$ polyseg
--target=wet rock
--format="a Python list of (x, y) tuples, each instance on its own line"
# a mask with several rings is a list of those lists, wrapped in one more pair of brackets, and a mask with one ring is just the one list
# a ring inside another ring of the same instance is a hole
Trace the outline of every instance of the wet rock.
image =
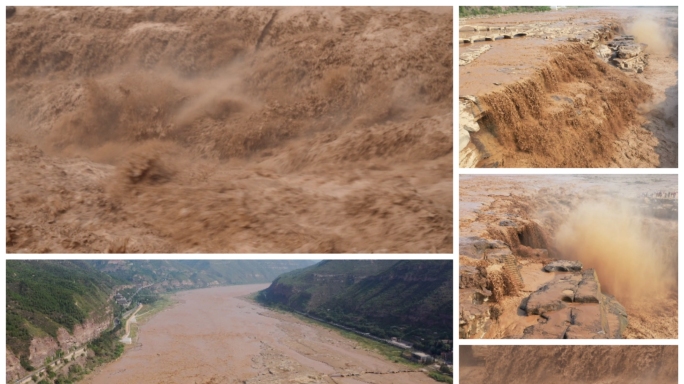
[(577, 289), (574, 295), (574, 302), (587, 303), (600, 303), (601, 294), (600, 285), (598, 281), (598, 278), (594, 269), (590, 269), (582, 272), (582, 279), (578, 285)]
[(582, 263), (578, 261), (560, 260), (556, 260), (546, 265), (543, 269), (547, 272), (576, 272), (581, 271), (582, 267)]
[[(463, 53), (459, 55), (459, 66), (463, 66), (468, 64), (475, 60), (481, 55), (493, 47), (488, 44), (480, 47), (470, 49)], [(470, 43), (477, 39), (473, 37), (474, 38), (470, 38)], [(485, 38), (480, 38), (483, 39)]]
[(539, 324), (528, 327), (524, 330), (523, 339), (563, 339), (571, 322), (572, 308), (565, 308), (558, 311), (546, 313), (541, 316)]
[(631, 45), (621, 45), (618, 49), (617, 53), (619, 58), (625, 59), (632, 58), (638, 56), (641, 52), (641, 48), (639, 45), (633, 44), (629, 44)]
[(589, 269), (584, 271), (561, 274), (535, 292), (531, 294), (521, 307), (528, 315), (540, 315), (539, 323), (524, 330), (523, 338), (551, 338), (588, 339), (621, 338), (627, 323), (627, 315), (623, 307), (612, 297), (601, 293), (599, 280), (594, 269)]
[(644, 69), (646, 62), (637, 57), (638, 58), (627, 59), (623, 59), (615, 58), (611, 60), (611, 63), (622, 70), (628, 72), (633, 72), (642, 73)]
[(458, 292), (466, 302), (470, 304), (474, 304), (478, 305), (488, 301), (492, 294), (492, 292), (485, 288), (468, 288)]
[(565, 334), (565, 338), (570, 339), (600, 339), (609, 338), (609, 328), (604, 309), (597, 303), (592, 305), (583, 305), (572, 309), (571, 322)]
[(459, 128), (459, 152), (463, 151), (468, 145), (470, 142), (470, 134), (465, 129), (461, 128)]
[(474, 338), (481, 338), (489, 329), (492, 323), (491, 319), (490, 306), (486, 304), (478, 303), (477, 297), (486, 294), (487, 292), (491, 295), (490, 291), (485, 292), (474, 289), (467, 289), (459, 292), (459, 336), (461, 339)]
[(634, 42), (632, 36), (621, 36), (617, 37), (607, 45), (613, 53), (609, 62), (611, 64), (619, 68), (624, 71), (642, 73), (647, 63), (647, 56), (643, 51), (643, 45)]
[(459, 100), (459, 161), (463, 160), (467, 157), (467, 153), (472, 151), (465, 150), (473, 146), (469, 146), (471, 141), (470, 132), (478, 132), (480, 128), (472, 111), (469, 105), (470, 101), (463, 100)]
[(459, 240), (459, 255), (467, 256), (476, 259), (483, 259), (495, 262), (503, 262), (503, 258), (512, 254), (510, 248), (503, 242), (499, 240), (490, 240), (479, 237), (461, 237)]
[(609, 336), (613, 338), (622, 338), (622, 335), (628, 324), (628, 317), (625, 309), (612, 295), (603, 294), (603, 306), (605, 310), (610, 332)]
[[(552, 281), (546, 284), (530, 295), (525, 309), (528, 315), (539, 315), (546, 312), (556, 311), (566, 307), (565, 302), (571, 302), (578, 285), (582, 278), (582, 274), (576, 273), (574, 274), (565, 274), (556, 276)], [(565, 292), (570, 290), (571, 293)]]
[(459, 237), (459, 255), (469, 256), (469, 257), (478, 259), (482, 257), (483, 250), (488, 247), (489, 241), (485, 239), (478, 237)]
[(469, 145), (459, 152), (459, 168), (474, 168), (483, 156), (479, 151), (475, 145)]
[(462, 289), (469, 288), (486, 289), (487, 281), (486, 277), (475, 267), (471, 266), (459, 266), (459, 288)]
[(479, 132), (480, 128), (469, 106), (467, 101), (459, 101), (459, 127), (468, 132)]
[(607, 45), (601, 44), (596, 48), (596, 51), (597, 55), (607, 62), (613, 56), (613, 52)]
[(500, 227), (501, 226), (517, 226), (517, 223), (511, 220), (503, 220), (499, 222)]

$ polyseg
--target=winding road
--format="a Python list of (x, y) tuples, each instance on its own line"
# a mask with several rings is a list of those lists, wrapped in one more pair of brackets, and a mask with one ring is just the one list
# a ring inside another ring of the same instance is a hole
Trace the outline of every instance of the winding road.
[(125, 329), (125, 334), (120, 341), (123, 343), (127, 344), (131, 344), (133, 342), (132, 341), (130, 337), (130, 326), (131, 322), (135, 321), (135, 317), (137, 313), (137, 312), (141, 310), (143, 305), (139, 304), (138, 306), (131, 316), (126, 320)]

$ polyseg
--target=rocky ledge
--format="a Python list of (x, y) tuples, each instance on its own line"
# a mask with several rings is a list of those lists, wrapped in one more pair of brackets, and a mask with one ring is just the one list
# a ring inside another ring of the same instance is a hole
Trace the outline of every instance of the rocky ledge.
[(612, 297), (601, 292), (600, 283), (594, 269), (579, 271), (575, 263), (568, 261), (556, 261), (550, 270), (560, 270), (559, 267), (571, 271), (558, 273), (553, 280), (544, 285), (534, 292), (522, 303), (521, 307), (528, 315), (540, 315), (538, 323), (525, 329), (523, 338), (593, 339), (600, 338), (622, 338), (622, 334), (627, 325), (627, 315), (623, 306)]
[(602, 44), (598, 45), (595, 49), (598, 56), (608, 63), (624, 71), (642, 73), (648, 62), (648, 56), (644, 51), (645, 44), (636, 43), (633, 36), (626, 35), (616, 37), (606, 45)]

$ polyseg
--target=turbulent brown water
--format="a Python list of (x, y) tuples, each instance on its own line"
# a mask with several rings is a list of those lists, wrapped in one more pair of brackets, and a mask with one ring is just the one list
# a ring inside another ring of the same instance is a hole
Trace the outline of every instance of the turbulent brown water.
[(465, 359), (460, 360), (460, 384), (500, 383), (535, 383), (558, 382), (574, 384), (615, 384), (622, 383), (635, 384), (676, 383), (678, 376), (678, 346), (578, 346), (473, 346), (461, 347), (460, 352), (464, 354)]
[(501, 92), (494, 92), (481, 98), (488, 111), (485, 124), (493, 124), (495, 135), (504, 148), (511, 148), (531, 155), (534, 166), (583, 167), (608, 166), (613, 152), (612, 144), (636, 118), (637, 106), (652, 96), (650, 88), (645, 84), (631, 80), (625, 75), (599, 60), (590, 48), (580, 45), (570, 45), (552, 49), (553, 59), (537, 73), (527, 80), (509, 86)]
[(452, 8), (123, 8), (20, 8), (7, 22), (7, 250), (16, 252), (452, 252), (453, 115), (453, 25)]
[[(486, 45), (492, 46), (473, 61), (459, 67), (459, 96), (465, 99), (477, 96), (478, 104), (469, 107), (479, 119), (480, 131), (467, 134), (472, 140), (461, 152), (460, 160), (461, 166), (494, 167), (676, 167), (678, 156), (677, 112), (678, 66), (677, 36), (678, 28), (677, 14), (672, 9), (619, 7), (572, 9), (523, 15), (519, 14), (460, 20), (459, 37), (501, 35), (499, 28), (503, 27), (529, 33), (526, 37), (462, 44), (460, 51), (464, 53)], [(622, 34), (632, 34), (636, 42), (642, 44), (648, 62), (642, 73), (622, 71), (601, 59), (595, 50)]]

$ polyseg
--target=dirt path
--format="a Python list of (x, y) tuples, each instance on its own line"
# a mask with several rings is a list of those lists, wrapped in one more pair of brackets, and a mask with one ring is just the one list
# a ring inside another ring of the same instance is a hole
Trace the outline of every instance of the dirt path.
[[(240, 298), (245, 295), (266, 288), (266, 285), (224, 287), (183, 292), (173, 297), (178, 303), (140, 326), (137, 344), (119, 360), (104, 367), (84, 380), (88, 384), (141, 382), (150, 383), (261, 383), (284, 382), (311, 383), (430, 383), (435, 382), (423, 373), (389, 373), (407, 369), (364, 349), (356, 343), (340, 336), (336, 332), (300, 321), (290, 315), (270, 311)], [(362, 375), (351, 377), (330, 377), (339, 374), (358, 374)], [(361, 374), (365, 372), (383, 372), (387, 374)]]

